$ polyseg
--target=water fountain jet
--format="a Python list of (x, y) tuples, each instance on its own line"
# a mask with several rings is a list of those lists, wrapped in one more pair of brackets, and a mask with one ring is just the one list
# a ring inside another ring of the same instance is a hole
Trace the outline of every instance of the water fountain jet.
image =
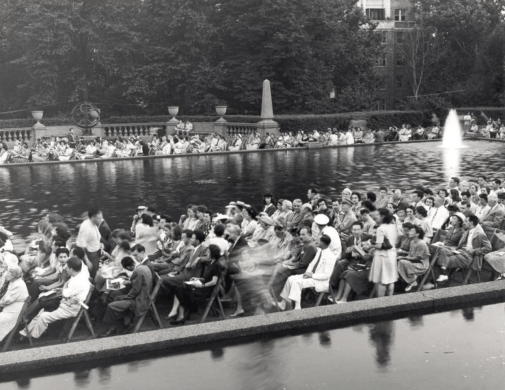
[(445, 122), (443, 136), (442, 148), (452, 149), (467, 148), (463, 143), (462, 130), (461, 125), (455, 109), (451, 109), (447, 118)]

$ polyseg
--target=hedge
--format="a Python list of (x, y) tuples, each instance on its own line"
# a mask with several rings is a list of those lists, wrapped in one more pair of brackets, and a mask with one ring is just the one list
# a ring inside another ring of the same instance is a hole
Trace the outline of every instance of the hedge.
[[(292, 131), (334, 128), (346, 128), (351, 120), (367, 120), (369, 127), (373, 129), (384, 128), (391, 126), (400, 126), (405, 123), (415, 126), (421, 124), (425, 126), (431, 125), (431, 112), (415, 111), (372, 111), (370, 112), (355, 112), (319, 115), (279, 115), (274, 118), (281, 125), (281, 131), (286, 132)], [(102, 124), (123, 123), (136, 123), (165, 122), (169, 120), (170, 116), (164, 115), (162, 116), (126, 116), (102, 118)], [(505, 121), (505, 108), (494, 108), (484, 107), (482, 108), (461, 108), (457, 110), (460, 116), (472, 111), (477, 118), (479, 124), (485, 124), (485, 119), (480, 112), (493, 119), (500, 118)], [(0, 120), (0, 129), (32, 127), (36, 121), (32, 119), (11, 119), (7, 120)], [(56, 118), (44, 118), (41, 122), (47, 126), (67, 126), (72, 125), (72, 119), (63, 117)], [(197, 122), (214, 122), (220, 117), (216, 116), (178, 116), (177, 118), (184, 121)], [(226, 120), (230, 122), (255, 123), (260, 121), (260, 116), (237, 116), (225, 116)], [(448, 111), (444, 111), (444, 115), (438, 116), (442, 124), (445, 120)]]

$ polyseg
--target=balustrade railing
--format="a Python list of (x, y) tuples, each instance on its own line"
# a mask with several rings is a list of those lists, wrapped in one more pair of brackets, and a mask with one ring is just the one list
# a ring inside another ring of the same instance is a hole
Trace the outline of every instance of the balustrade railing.
[(13, 128), (9, 129), (0, 129), (0, 142), (5, 142), (9, 147), (16, 142), (14, 141), (27, 142), (30, 147), (35, 141), (34, 138), (34, 132), (33, 128)]
[(245, 135), (252, 134), (257, 132), (257, 125), (254, 123), (237, 123), (229, 122), (225, 124), (226, 131), (226, 135), (239, 135), (237, 134)]
[(162, 122), (157, 123), (141, 124), (106, 124), (102, 125), (103, 130), (104, 128), (105, 137), (110, 138), (121, 136), (122, 137), (138, 136), (141, 137), (149, 137), (153, 134), (155, 134), (157, 129), (162, 129), (164, 134), (166, 130), (166, 123)]

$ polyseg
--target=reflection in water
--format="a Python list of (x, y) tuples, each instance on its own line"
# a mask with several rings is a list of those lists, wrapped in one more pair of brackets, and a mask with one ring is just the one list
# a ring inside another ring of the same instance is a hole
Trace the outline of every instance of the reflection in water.
[(328, 348), (331, 347), (331, 337), (330, 332), (324, 331), (326, 332), (320, 332), (318, 336), (319, 336), (319, 341), (321, 346)]
[(225, 350), (223, 348), (215, 347), (211, 349), (211, 356), (213, 360), (221, 360), (224, 358), (224, 354)]
[(386, 370), (390, 362), (391, 358), (390, 354), (392, 345), (394, 340), (394, 321), (386, 321), (384, 322), (379, 322), (375, 324), (371, 324), (369, 327), (370, 331), (369, 339), (371, 343), (375, 346), (376, 350), (376, 362), (380, 370)]
[(105, 385), (110, 383), (112, 374), (111, 371), (111, 367), (109, 366), (105, 366), (103, 367), (99, 367), (98, 370), (99, 383), (102, 385)]
[(90, 370), (76, 370), (78, 371), (74, 371), (74, 382), (77, 387), (87, 387), (90, 383)]
[(16, 383), (19, 389), (26, 389), (30, 388), (31, 382), (30, 378), (21, 378), (17, 380), (16, 379)]
[(461, 155), (462, 149), (454, 148), (450, 148), (448, 149), (444, 149), (443, 156), (444, 154), (444, 170), (446, 182), (448, 182), (451, 177), (459, 177), (460, 175)]
[(463, 309), (462, 310), (462, 314), (464, 319), (469, 322), (474, 321), (475, 317), (474, 312), (474, 308), (465, 308)]
[(408, 317), (408, 320), (412, 328), (419, 328), (423, 326), (424, 324), (423, 320), (424, 316), (420, 315), (416, 316), (412, 316)]

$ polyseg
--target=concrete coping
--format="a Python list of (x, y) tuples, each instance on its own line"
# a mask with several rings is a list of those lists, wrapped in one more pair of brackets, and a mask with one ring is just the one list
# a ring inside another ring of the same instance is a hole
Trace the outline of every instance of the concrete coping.
[(0, 376), (12, 375), (21, 371), (50, 368), (54, 369), (62, 365), (91, 363), (99, 359), (122, 358), (136, 354), (159, 351), (180, 352), (196, 346), (203, 347), (213, 342), (225, 343), (238, 342), (245, 337), (253, 338), (262, 335), (273, 335), (296, 331), (316, 331), (318, 327), (337, 328), (356, 323), (394, 319), (420, 312), (426, 313), (470, 305), (495, 303), (505, 301), (505, 280), (433, 290), (353, 302), (346, 304), (335, 304), (300, 310), (284, 312), (164, 329), (113, 337), (13, 351), (0, 354)]

